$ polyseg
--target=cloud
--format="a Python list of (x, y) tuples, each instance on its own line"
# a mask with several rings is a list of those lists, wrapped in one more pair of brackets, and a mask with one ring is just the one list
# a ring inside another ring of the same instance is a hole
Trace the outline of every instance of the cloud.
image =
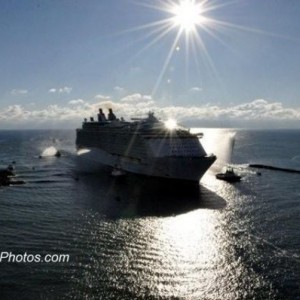
[(10, 91), (11, 95), (15, 96), (24, 95), (28, 94), (28, 90), (24, 89), (14, 89)]
[(70, 87), (64, 86), (66, 87), (60, 88), (58, 89), (59, 93), (65, 93), (69, 94), (72, 90), (72, 88)]
[(114, 92), (115, 91), (119, 93), (124, 93), (125, 92), (125, 88), (119, 86), (115, 86), (114, 88)]
[(0, 112), (0, 120), (27, 120), (29, 115), (30, 115), (30, 112), (25, 110), (22, 106), (18, 105), (11, 105), (1, 111)]
[(11, 105), (4, 109), (0, 110), (0, 122), (10, 122), (16, 126), (22, 126), (19, 124), (27, 124), (26, 122), (40, 121), (45, 123), (50, 122), (54, 122), (59, 128), (59, 124), (78, 124), (85, 117), (95, 116), (100, 107), (107, 113), (108, 108), (112, 108), (118, 117), (123, 117), (128, 120), (132, 117), (141, 117), (146, 116), (149, 111), (154, 111), (157, 116), (163, 119), (171, 117), (185, 124), (191, 123), (204, 125), (207, 124), (212, 125), (224, 124), (228, 126), (235, 124), (256, 127), (263, 123), (267, 126), (269, 124), (277, 125), (280, 127), (286, 127), (288, 123), (289, 125), (300, 128), (300, 108), (295, 108), (285, 107), (281, 102), (268, 101), (263, 99), (259, 99), (246, 103), (224, 107), (208, 104), (200, 106), (170, 106), (162, 105), (153, 100), (151, 96), (137, 93), (125, 97), (118, 101), (102, 98), (95, 102), (92, 102), (81, 99), (70, 100), (66, 106), (55, 105), (51, 105), (39, 110), (34, 106), (27, 110), (22, 105)]
[(273, 102), (262, 99), (258, 99), (247, 103), (225, 107), (208, 104), (200, 106), (170, 106), (164, 106), (159, 104), (150, 97), (152, 96), (137, 94), (133, 94), (125, 97), (118, 102), (114, 101), (104, 102), (97, 103), (95, 108), (102, 106), (105, 108), (111, 107), (120, 115), (126, 118), (129, 118), (133, 116), (144, 116), (150, 111), (154, 111), (159, 117), (164, 118), (172, 117), (177, 119), (179, 121), (189, 122), (190, 121), (201, 121), (218, 122), (229, 121), (238, 122), (241, 124), (245, 121), (251, 121), (254, 125), (262, 121), (269, 122), (267, 121), (277, 122), (292, 121), (299, 125), (300, 117), (300, 108), (292, 108), (284, 107), (282, 103), (278, 102)]
[(195, 93), (196, 92), (201, 92), (202, 90), (202, 88), (198, 87), (193, 87), (188, 91), (193, 92)]
[(50, 93), (58, 93), (62, 94), (63, 93), (67, 94), (71, 93), (72, 89), (72, 87), (68, 87), (66, 86), (64, 87), (56, 88), (52, 88), (47, 91)]
[(263, 120), (261, 119), (268, 120), (299, 120), (300, 116), (300, 108), (285, 108), (282, 103), (278, 102), (269, 102), (263, 99), (258, 99), (249, 103), (241, 104), (233, 107), (229, 109), (224, 110), (224, 115), (233, 118), (242, 118), (246, 120)]
[(107, 96), (99, 94), (94, 97), (94, 98), (98, 100), (107, 100), (112, 98), (109, 96)]
[(134, 103), (132, 102), (137, 102), (152, 101), (152, 97), (149, 95), (143, 95), (139, 93), (134, 93), (136, 94), (132, 94), (125, 97), (121, 99), (121, 102), (129, 102)]
[(68, 103), (68, 104), (73, 105), (83, 104), (86, 102), (82, 99), (78, 99), (74, 100), (70, 100)]

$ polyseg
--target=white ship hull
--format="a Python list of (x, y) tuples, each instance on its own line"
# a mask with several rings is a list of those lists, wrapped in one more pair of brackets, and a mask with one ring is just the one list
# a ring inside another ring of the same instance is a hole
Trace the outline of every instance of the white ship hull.
[(181, 180), (199, 183), (200, 179), (217, 158), (214, 155), (208, 156), (203, 148), (197, 135), (190, 133), (190, 131), (181, 126), (167, 127), (165, 123), (161, 122), (155, 117), (153, 113), (148, 113), (148, 118), (136, 120), (129, 122), (117, 119), (109, 109), (109, 120), (103, 120), (103, 113), (100, 108), (97, 123), (92, 117), (90, 122), (84, 121), (81, 128), (77, 129), (76, 140), (76, 146), (78, 150), (78, 156), (80, 164), (89, 172), (97, 171), (105, 167), (122, 172), (144, 175), (154, 177)]
[(88, 149), (82, 149), (77, 151), (79, 163), (84, 166), (85, 170), (91, 172), (98, 171), (106, 167), (113, 168), (117, 167), (126, 172), (148, 176), (172, 179), (189, 181), (194, 182), (199, 182), (201, 178), (211, 165), (212, 165), (216, 158), (215, 156), (187, 157), (149, 157), (145, 159), (132, 158), (118, 155), (111, 154), (98, 148), (90, 148)]

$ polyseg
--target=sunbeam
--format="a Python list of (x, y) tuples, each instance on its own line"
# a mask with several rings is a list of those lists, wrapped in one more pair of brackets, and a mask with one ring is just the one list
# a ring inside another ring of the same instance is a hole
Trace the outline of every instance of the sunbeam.
[(222, 37), (226, 30), (239, 31), (279, 38), (289, 39), (290, 38), (274, 34), (255, 28), (248, 27), (222, 20), (213, 17), (213, 12), (228, 6), (238, 3), (238, 0), (228, 1), (224, 3), (216, 3), (216, 1), (200, 0), (185, 0), (145, 1), (135, 2), (138, 5), (158, 12), (158, 20), (127, 30), (127, 32), (132, 32), (143, 31), (143, 35), (139, 40), (147, 40), (147, 43), (134, 54), (135, 58), (143, 54), (148, 50), (163, 40), (171, 37), (171, 43), (154, 83), (152, 90), (152, 96), (155, 97), (159, 90), (163, 88), (164, 77), (170, 65), (174, 55), (177, 50), (183, 50), (185, 57), (184, 62), (185, 66), (183, 79), (188, 86), (188, 78), (190, 74), (189, 66), (192, 62), (198, 68), (197, 73), (202, 77), (205, 70), (200, 66), (203, 65), (216, 79), (222, 86), (222, 80), (215, 64), (215, 60), (207, 46), (208, 36), (236, 55), (240, 55)]
[[(200, 64), (198, 60), (199, 54), (212, 71), (215, 76), (217, 73), (213, 61), (208, 52), (202, 39), (200, 31), (207, 33), (221, 43), (225, 43), (213, 31), (213, 25), (217, 24), (212, 18), (208, 18), (205, 13), (220, 7), (216, 5), (210, 5), (207, 0), (197, 1), (199, 0), (169, 0), (167, 1), (157, 1), (156, 4), (143, 2), (137, 4), (148, 9), (156, 10), (164, 14), (166, 18), (147, 24), (145, 24), (129, 30), (132, 31), (151, 30), (147, 34), (143, 35), (142, 39), (150, 39), (146, 45), (135, 54), (135, 58), (140, 55), (166, 37), (176, 32), (172, 44), (171, 44), (152, 90), (152, 95), (155, 95), (162, 86), (163, 79), (170, 64), (173, 56), (176, 51), (183, 48), (185, 53), (185, 71), (186, 83), (189, 72), (190, 57), (196, 60), (196, 64), (200, 69)], [(177, 46), (182, 44), (184, 47)], [(218, 23), (220, 27), (222, 24)], [(181, 42), (182, 37), (184, 40)]]
[(175, 51), (179, 40), (182, 33), (182, 30), (179, 30), (176, 36), (168, 54), (165, 61), (160, 73), (157, 80), (153, 90), (152, 93), (153, 94), (155, 94), (157, 91), (158, 87), (159, 87), (163, 77), (165, 74), (166, 70), (169, 65), (169, 64), (174, 52)]

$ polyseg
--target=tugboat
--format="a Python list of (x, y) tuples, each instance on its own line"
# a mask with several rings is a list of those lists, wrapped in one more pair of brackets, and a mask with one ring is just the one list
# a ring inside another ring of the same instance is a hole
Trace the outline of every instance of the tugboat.
[(231, 183), (234, 182), (239, 182), (241, 180), (241, 176), (237, 175), (234, 171), (232, 167), (227, 167), (225, 172), (216, 174), (216, 178), (220, 180), (223, 180)]

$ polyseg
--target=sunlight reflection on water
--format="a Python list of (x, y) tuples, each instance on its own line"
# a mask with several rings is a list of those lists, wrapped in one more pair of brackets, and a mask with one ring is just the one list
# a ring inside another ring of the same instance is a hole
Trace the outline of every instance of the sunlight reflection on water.
[[(232, 211), (226, 209), (226, 205), (219, 205), (223, 201), (218, 195), (225, 199), (229, 206), (239, 198), (239, 190), (234, 186), (215, 179), (215, 172), (230, 161), (234, 143), (235, 132), (226, 130), (208, 130), (207, 138), (202, 140), (204, 146), (207, 151), (216, 153), (218, 157), (217, 167), (209, 171), (203, 178), (200, 193), (195, 191), (187, 198), (187, 194), (173, 185), (169, 191), (165, 186), (156, 187), (156, 183), (150, 181), (146, 184), (137, 181), (129, 182), (125, 185), (112, 185), (106, 184), (95, 189), (108, 197), (107, 202), (110, 210), (106, 211), (106, 200), (102, 196), (101, 207), (96, 207), (85, 215), (88, 225), (86, 229), (83, 221), (80, 230), (92, 249), (88, 249), (94, 265), (90, 270), (90, 261), (82, 265), (86, 266), (83, 276), (79, 281), (89, 286), (93, 293), (101, 293), (108, 298), (108, 291), (121, 292), (123, 299), (142, 298), (165, 299), (185, 297), (183, 299), (225, 299), (242, 298), (256, 288), (265, 288), (269, 284), (262, 279), (256, 277), (255, 273), (246, 267), (236, 249), (240, 249), (239, 242), (233, 234), (232, 230), (239, 233), (240, 227), (235, 223), (229, 223), (234, 219)], [(115, 218), (104, 223), (101, 219), (91, 217), (95, 208), (106, 215), (110, 213), (112, 209), (122, 215), (122, 210), (135, 218)], [(181, 202), (191, 201), (195, 203), (188, 210)], [(121, 199), (115, 206), (111, 206), (112, 199)], [(241, 289), (240, 285), (246, 282), (250, 282), (247, 288)], [(134, 186), (134, 194), (128, 184)], [(82, 296), (91, 295), (90, 290)], [(86, 184), (94, 186), (90, 180)], [(211, 207), (205, 205), (211, 203)]]
[(75, 288), (74, 292), (87, 296), (92, 294), (103, 295), (109, 299), (109, 291), (113, 291), (118, 295), (122, 295), (123, 299), (147, 298), (160, 299), (180, 298), (189, 299), (242, 299), (256, 289), (269, 289), (268, 282), (259, 276), (246, 265), (241, 251), (246, 244), (251, 248), (251, 241), (241, 239), (238, 228), (233, 224), (228, 224), (232, 218), (231, 213), (223, 213), (213, 210), (200, 209), (172, 217), (159, 218), (153, 217), (119, 220), (115, 222), (107, 221), (100, 221), (98, 217), (92, 218), (89, 212), (85, 217), (88, 224), (82, 223), (79, 239), (86, 239), (85, 251), (89, 254), (89, 259), (82, 262), (81, 267), (84, 271), (81, 278), (77, 277), (81, 285), (90, 286), (88, 290), (79, 290)]
[[(289, 277), (291, 273), (269, 279), (278, 259), (283, 260), (282, 269), (286, 264), (285, 258), (276, 244), (278, 240), (272, 228), (276, 229), (282, 224), (276, 221), (282, 210), (278, 209), (267, 215), (276, 202), (276, 187), (280, 185), (283, 177), (265, 176), (259, 177), (245, 170), (243, 182), (232, 185), (215, 179), (215, 168), (207, 172), (201, 181), (201, 186), (180, 187), (173, 183), (168, 187), (160, 182), (131, 176), (122, 181), (117, 181), (105, 173), (85, 175), (81, 174), (70, 174), (70, 169), (75, 164), (69, 155), (59, 160), (34, 160), (36, 169), (24, 168), (22, 175), (29, 183), (19, 188), (2, 190), (1, 208), (2, 226), (7, 229), (7, 243), (16, 250), (36, 251), (44, 247), (57, 252), (71, 253), (72, 261), (64, 266), (49, 266), (27, 265), (14, 272), (12, 265), (4, 266), (6, 271), (15, 273), (13, 280), (21, 282), (18, 292), (22, 294), (24, 285), (28, 290), (40, 288), (39, 281), (58, 298), (83, 299), (244, 299), (275, 299), (276, 287), (272, 286), (277, 278)], [(208, 152), (213, 152), (222, 157), (221, 164), (228, 163), (234, 139), (234, 131), (210, 130), (202, 141)], [(290, 193), (294, 190), (292, 185), (285, 191)], [(288, 178), (286, 185), (293, 183)], [(275, 180), (275, 184), (270, 184), (269, 180)], [(266, 235), (273, 235), (273, 241)], [(215, 142), (209, 141), (210, 136)]]

